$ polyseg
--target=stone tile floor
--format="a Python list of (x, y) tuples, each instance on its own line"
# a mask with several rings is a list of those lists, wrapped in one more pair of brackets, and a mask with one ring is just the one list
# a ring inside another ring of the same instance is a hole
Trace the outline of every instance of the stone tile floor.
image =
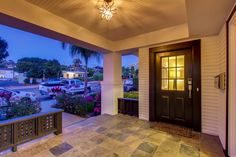
[(54, 156), (63, 157), (220, 157), (224, 156), (219, 140), (217, 137), (201, 134), (197, 134), (191, 137), (181, 136), (178, 134), (172, 134), (158, 129), (159, 126), (154, 123), (140, 120), (136, 118), (122, 115), (111, 116), (109, 115), (101, 115), (103, 116), (93, 117), (73, 124), (63, 129), (63, 134), (57, 136), (51, 135), (45, 138), (38, 140), (33, 144), (25, 144), (18, 147), (18, 151), (14, 153), (8, 151), (1, 154), (1, 156), (8, 157), (56, 157)]

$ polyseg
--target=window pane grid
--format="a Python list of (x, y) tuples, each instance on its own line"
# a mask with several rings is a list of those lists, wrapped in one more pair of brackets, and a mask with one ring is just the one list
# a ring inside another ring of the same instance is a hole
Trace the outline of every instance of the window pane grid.
[(185, 71), (184, 62), (184, 55), (179, 55), (181, 56), (177, 56), (163, 57), (161, 59), (161, 66), (162, 64), (161, 71), (161, 80), (162, 78), (161, 85), (161, 89), (163, 90), (178, 91), (182, 91), (186, 90), (184, 89), (185, 79), (184, 81), (185, 76), (184, 71)]

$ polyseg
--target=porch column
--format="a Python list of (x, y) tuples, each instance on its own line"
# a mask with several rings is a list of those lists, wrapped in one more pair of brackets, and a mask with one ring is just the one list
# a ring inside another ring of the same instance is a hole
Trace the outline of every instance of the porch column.
[(123, 91), (122, 76), (121, 57), (121, 53), (111, 52), (113, 53), (110, 53), (104, 54), (103, 58), (104, 64), (103, 80), (101, 84), (101, 92), (102, 98), (101, 113), (103, 114), (107, 114), (114, 115), (118, 113), (118, 102), (117, 98), (122, 97), (123, 97)]
[(139, 59), (139, 118), (145, 120), (149, 120), (149, 48), (139, 48), (139, 53), (138, 51)]

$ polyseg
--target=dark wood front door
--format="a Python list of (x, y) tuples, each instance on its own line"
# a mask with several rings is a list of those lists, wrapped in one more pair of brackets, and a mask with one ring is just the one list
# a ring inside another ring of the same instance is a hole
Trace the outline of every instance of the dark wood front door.
[(157, 89), (156, 95), (157, 99), (156, 103), (157, 107), (156, 111), (157, 113), (157, 119), (159, 120), (186, 126), (190, 127), (192, 126), (193, 116), (192, 90), (193, 80), (193, 74), (192, 58), (191, 49), (183, 49), (181, 50), (177, 50), (159, 53), (156, 53), (156, 80), (157, 78), (156, 85), (156, 91)]

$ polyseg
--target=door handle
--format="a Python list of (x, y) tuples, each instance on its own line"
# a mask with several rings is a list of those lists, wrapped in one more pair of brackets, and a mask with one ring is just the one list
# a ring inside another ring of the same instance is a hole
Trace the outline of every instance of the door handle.
[(189, 94), (187, 95), (189, 95), (189, 99), (193, 98), (192, 97), (192, 78), (188, 78), (188, 90)]
[(192, 97), (192, 85), (190, 83), (188, 86), (189, 95), (189, 99), (193, 98)]

